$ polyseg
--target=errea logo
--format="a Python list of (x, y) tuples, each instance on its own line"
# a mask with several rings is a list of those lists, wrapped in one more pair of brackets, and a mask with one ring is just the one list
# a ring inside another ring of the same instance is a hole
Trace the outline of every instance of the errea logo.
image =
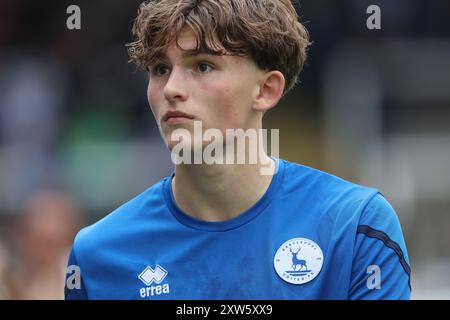
[(159, 265), (157, 265), (154, 271), (150, 266), (147, 266), (144, 270), (138, 277), (138, 278), (148, 286), (152, 284), (152, 282), (156, 282), (158, 284), (162, 282), (167, 275), (168, 273), (166, 270)]
[[(160, 284), (166, 277), (169, 273), (164, 268), (159, 265), (156, 265), (155, 269), (148, 266), (139, 274), (138, 278), (147, 286), (140, 289), (140, 296), (143, 298), (150, 297), (155, 295), (168, 294), (170, 291), (169, 284), (165, 284), (161, 285)], [(154, 281), (157, 285), (155, 286), (150, 286)]]

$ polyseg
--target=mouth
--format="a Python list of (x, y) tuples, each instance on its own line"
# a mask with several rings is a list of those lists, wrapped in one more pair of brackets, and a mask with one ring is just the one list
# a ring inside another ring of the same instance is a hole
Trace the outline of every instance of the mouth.
[(191, 121), (194, 119), (194, 116), (178, 111), (169, 111), (162, 117), (162, 122), (168, 124), (179, 124)]

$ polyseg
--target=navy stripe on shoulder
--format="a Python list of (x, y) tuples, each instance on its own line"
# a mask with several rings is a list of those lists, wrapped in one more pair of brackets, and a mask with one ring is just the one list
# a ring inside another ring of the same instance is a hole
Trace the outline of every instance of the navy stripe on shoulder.
[(357, 233), (361, 233), (371, 238), (375, 238), (382, 241), (384, 245), (392, 249), (398, 256), (401, 264), (404, 270), (408, 276), (408, 284), (411, 291), (410, 277), (411, 271), (410, 267), (406, 261), (402, 250), (398, 243), (392, 240), (385, 232), (378, 230), (374, 229), (367, 225), (360, 225), (357, 229)]

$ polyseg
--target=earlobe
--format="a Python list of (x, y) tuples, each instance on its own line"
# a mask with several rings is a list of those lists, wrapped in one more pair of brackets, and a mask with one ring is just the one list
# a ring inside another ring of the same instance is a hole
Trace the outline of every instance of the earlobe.
[(259, 83), (258, 94), (255, 99), (254, 110), (256, 111), (263, 112), (268, 110), (275, 106), (279, 101), (283, 95), (285, 83), (285, 79), (283, 75), (280, 71), (271, 71), (266, 73)]

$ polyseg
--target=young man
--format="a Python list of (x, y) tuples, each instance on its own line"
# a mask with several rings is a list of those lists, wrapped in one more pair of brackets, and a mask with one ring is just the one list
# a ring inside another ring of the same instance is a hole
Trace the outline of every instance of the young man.
[[(202, 162), (193, 164), (187, 161), (177, 162), (174, 174), (163, 179), (95, 224), (80, 231), (74, 242), (67, 274), (66, 299), (410, 299), (408, 257), (399, 221), (393, 209), (380, 192), (314, 169), (272, 157), (261, 151), (255, 163)], [(307, 31), (298, 21), (296, 11), (289, 0), (152, 0), (141, 5), (133, 30), (137, 40), (128, 46), (132, 61), (149, 70), (148, 100), (164, 140), (172, 152), (180, 146), (194, 148), (192, 152), (184, 150), (182, 157), (208, 148), (205, 140), (194, 146), (196, 124), (223, 134), (228, 129), (260, 130), (264, 112), (276, 105), (282, 96), (293, 87), (304, 63), (309, 42)], [(234, 153), (244, 152), (247, 160), (251, 149), (233, 148)], [(262, 144), (262, 138), (257, 135), (259, 151)]]

